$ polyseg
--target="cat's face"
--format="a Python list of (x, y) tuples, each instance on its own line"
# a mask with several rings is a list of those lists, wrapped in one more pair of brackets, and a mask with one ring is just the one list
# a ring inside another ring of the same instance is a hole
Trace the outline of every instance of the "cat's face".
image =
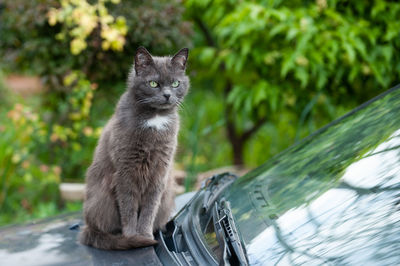
[(133, 90), (135, 98), (137, 104), (147, 106), (158, 109), (170, 109), (180, 104), (187, 92), (189, 85), (189, 79), (185, 74), (185, 70), (188, 53), (188, 48), (181, 49), (174, 57), (152, 57), (146, 49), (141, 46), (137, 51), (135, 57), (135, 61), (133, 83), (134, 85)]

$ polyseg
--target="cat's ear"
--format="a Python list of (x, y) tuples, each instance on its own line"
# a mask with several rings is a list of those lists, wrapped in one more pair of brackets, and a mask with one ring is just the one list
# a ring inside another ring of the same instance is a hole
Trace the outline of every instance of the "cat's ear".
[(181, 70), (185, 70), (186, 66), (186, 62), (188, 57), (189, 49), (187, 48), (183, 48), (172, 57), (171, 61), (173, 65)]
[(134, 63), (136, 74), (139, 75), (145, 71), (145, 69), (154, 64), (151, 54), (142, 46), (140, 46), (137, 50), (135, 56), (135, 60), (134, 58), (135, 63)]

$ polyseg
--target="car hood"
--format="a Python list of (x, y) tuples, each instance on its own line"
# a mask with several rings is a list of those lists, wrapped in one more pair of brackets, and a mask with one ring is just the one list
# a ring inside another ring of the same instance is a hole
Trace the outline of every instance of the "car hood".
[(400, 89), (394, 89), (361, 107), (309, 137), (238, 180), (223, 195), (231, 204), (235, 219), (246, 248), (250, 264), (262, 265), (289, 264), (297, 264), (318, 265), (322, 264), (379, 265), (393, 265), (400, 262)]
[[(82, 245), (77, 242), (77, 237), (79, 230), (79, 224), (82, 224), (82, 218), (81, 213), (71, 213), (39, 221), (30, 224), (4, 227), (0, 229), (0, 261), (2, 265), (108, 265), (162, 265), (155, 252), (153, 247), (149, 247), (129, 250), (125, 251), (110, 251), (102, 250)], [(193, 195), (193, 193), (187, 193), (177, 197), (175, 201), (177, 208), (181, 208)]]
[(21, 226), (16, 226), (3, 228), (0, 232), (0, 260), (3, 265), (115, 265), (133, 265), (138, 263), (144, 265), (162, 265), (155, 253), (153, 247), (142, 248), (125, 251), (110, 251), (100, 250), (82, 245), (77, 242), (78, 229), (71, 230), (70, 228), (81, 222), (81, 213), (75, 213), (60, 216), (33, 224)]

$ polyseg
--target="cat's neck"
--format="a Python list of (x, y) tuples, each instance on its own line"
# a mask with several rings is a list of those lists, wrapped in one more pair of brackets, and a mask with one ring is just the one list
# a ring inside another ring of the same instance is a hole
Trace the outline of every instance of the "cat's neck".
[(123, 124), (127, 125), (131, 125), (135, 127), (140, 124), (145, 124), (152, 121), (156, 122), (161, 121), (160, 123), (166, 119), (173, 121), (178, 119), (178, 108), (176, 107), (171, 108), (167, 109), (161, 109), (153, 108), (149, 106), (137, 104), (130, 93), (126, 92), (121, 98), (119, 103), (117, 106), (116, 114), (118, 118)]

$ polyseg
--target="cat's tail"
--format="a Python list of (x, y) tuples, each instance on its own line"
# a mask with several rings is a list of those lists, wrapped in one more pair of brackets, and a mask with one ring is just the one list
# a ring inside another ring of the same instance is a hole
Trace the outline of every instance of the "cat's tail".
[(142, 247), (149, 246), (157, 244), (157, 241), (140, 235), (136, 235), (131, 237), (126, 237), (122, 235), (115, 235), (95, 230), (87, 226), (85, 226), (79, 236), (79, 240), (82, 244), (100, 249), (111, 250), (121, 250)]

